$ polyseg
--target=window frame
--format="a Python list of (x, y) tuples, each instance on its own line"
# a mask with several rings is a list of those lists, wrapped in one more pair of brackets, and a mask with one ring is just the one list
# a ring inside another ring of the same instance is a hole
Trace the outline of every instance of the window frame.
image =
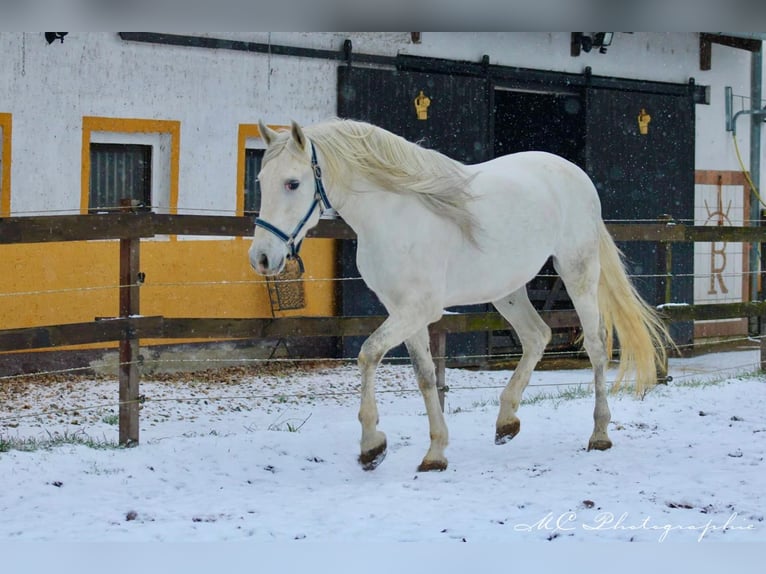
[(143, 144), (152, 145), (152, 195), (153, 211), (163, 213), (176, 214), (178, 210), (179, 181), (180, 133), (180, 122), (173, 120), (160, 120), (83, 116), (83, 135), (81, 157), (81, 185), (80, 214), (89, 214), (91, 164), (90, 157), (90, 143)]
[[(245, 211), (246, 195), (245, 182), (246, 160), (246, 154), (248, 149), (257, 150), (266, 150), (266, 144), (261, 135), (259, 126), (256, 124), (239, 124), (238, 135), (238, 141), (237, 182), (236, 205), (236, 216), (251, 216), (253, 212)], [(289, 129), (289, 126), (279, 125), (269, 125), (270, 128), (279, 131)]]

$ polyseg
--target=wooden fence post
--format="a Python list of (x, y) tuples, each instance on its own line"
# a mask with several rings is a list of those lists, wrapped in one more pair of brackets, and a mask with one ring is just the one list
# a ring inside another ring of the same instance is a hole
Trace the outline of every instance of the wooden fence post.
[[(766, 372), (766, 316), (762, 315), (754, 318), (760, 342), (760, 372)], [(757, 245), (761, 255), (759, 284), (761, 288), (758, 294), (751, 293), (750, 301), (759, 300), (763, 301), (764, 295), (764, 280), (766, 280), (766, 254), (764, 250), (766, 247), (766, 243), (761, 242), (750, 245), (750, 249), (754, 249)], [(766, 210), (761, 210), (761, 215), (759, 225), (761, 227), (766, 227)]]
[[(668, 241), (660, 241), (657, 246), (658, 266), (659, 270), (658, 277), (659, 279), (657, 297), (661, 299), (663, 304), (668, 304), (672, 302), (672, 270), (673, 264), (672, 243)], [(663, 365), (657, 365), (657, 380), (658, 384), (667, 384), (673, 379), (668, 376), (669, 369), (668, 358), (668, 353), (666, 353), (665, 360)], [(673, 220), (672, 216), (665, 214), (661, 214), (658, 219), (668, 225), (673, 225)], [(665, 350), (669, 352), (672, 347), (669, 344)], [(669, 325), (666, 321), (666, 327)]]
[(759, 335), (760, 339), (760, 372), (766, 372), (766, 335), (763, 326), (766, 321), (766, 316), (763, 316), (760, 318), (761, 326)]
[(446, 333), (442, 331), (436, 333), (433, 329), (429, 329), (430, 333), (430, 349), (435, 364), (436, 372), (436, 383), (439, 400), (442, 411), (444, 411), (445, 395), (447, 388), (445, 382), (446, 356)]
[[(123, 333), (119, 342), (119, 443), (124, 446), (136, 446), (139, 441), (139, 373), (137, 364), (139, 347), (139, 342), (132, 327), (127, 327)], [(139, 298), (140, 237), (120, 239), (119, 304), (120, 317), (125, 318), (138, 315), (140, 311)]]

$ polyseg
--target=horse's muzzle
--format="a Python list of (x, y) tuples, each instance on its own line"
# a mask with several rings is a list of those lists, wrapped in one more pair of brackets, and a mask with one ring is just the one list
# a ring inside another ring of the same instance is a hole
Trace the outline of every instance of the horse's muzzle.
[(285, 255), (271, 256), (264, 251), (259, 251), (251, 249), (249, 255), (251, 266), (259, 275), (269, 276), (276, 275), (281, 272), (285, 264)]

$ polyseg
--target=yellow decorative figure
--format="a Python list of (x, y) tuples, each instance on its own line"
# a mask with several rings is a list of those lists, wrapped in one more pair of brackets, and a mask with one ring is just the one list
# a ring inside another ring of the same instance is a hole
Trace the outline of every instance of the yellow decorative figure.
[(648, 126), (651, 120), (651, 116), (648, 114), (644, 108), (642, 108), (640, 113), (638, 116), (639, 133), (642, 135), (648, 135)]
[(420, 90), (419, 95), (415, 98), (414, 102), (416, 110), (418, 120), (428, 120), (428, 114), (427, 110), (431, 103), (431, 99), (424, 95), (424, 91)]

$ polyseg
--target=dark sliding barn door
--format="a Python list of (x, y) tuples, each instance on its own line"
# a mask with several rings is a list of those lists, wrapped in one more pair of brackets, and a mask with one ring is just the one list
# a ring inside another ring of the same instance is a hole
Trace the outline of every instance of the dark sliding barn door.
[[(679, 221), (692, 222), (694, 211), (694, 91), (650, 83), (616, 87), (570, 86), (563, 80), (532, 91), (510, 80), (501, 88), (485, 77), (341, 66), (338, 73), (338, 114), (342, 117), (366, 120), (466, 163), (477, 163), (498, 155), (538, 147), (564, 156), (582, 166), (593, 180), (601, 197), (603, 218), (608, 221), (653, 222), (666, 215)], [(665, 257), (656, 244), (648, 242), (620, 242), (628, 267), (640, 293), (651, 304), (663, 303), (665, 294), (663, 279)], [(672, 302), (693, 302), (693, 245), (677, 243), (672, 246)], [(349, 315), (383, 314), (384, 310), (373, 293), (360, 281), (345, 281), (340, 288), (340, 311)], [(485, 355), (495, 347), (487, 333), (449, 335), (448, 356)], [(355, 242), (343, 242), (340, 251), (341, 277), (358, 277)], [(672, 334), (679, 345), (692, 342), (693, 323), (673, 324)], [(343, 341), (342, 356), (356, 356), (363, 338), (348, 338)], [(426, 119), (418, 119), (415, 100), (421, 91), (430, 101)], [(538, 297), (531, 293), (538, 308), (559, 308), (559, 303)], [(643, 112), (651, 117), (645, 134), (640, 131), (639, 115)], [(391, 353), (396, 356), (406, 354), (402, 347)]]
[[(678, 221), (691, 222), (694, 216), (694, 103), (690, 95), (664, 94), (590, 88), (586, 96), (586, 169), (596, 185), (602, 202), (602, 215), (605, 220), (646, 221), (655, 222), (662, 216), (668, 215)], [(620, 242), (619, 246), (625, 254), (629, 271), (645, 299), (652, 304), (664, 303), (663, 282), (656, 276), (664, 271), (665, 259), (653, 242)], [(693, 243), (674, 243), (672, 247), (673, 273), (671, 301), (693, 303)], [(692, 342), (693, 324), (689, 322), (672, 325), (673, 337), (680, 345)], [(650, 117), (645, 133), (641, 133), (639, 118), (642, 111)]]
[[(493, 113), (494, 117), (494, 151), (496, 156), (527, 151), (545, 151), (556, 154), (584, 167), (585, 132), (585, 100), (582, 89), (572, 87), (553, 89), (522, 90), (499, 86), (494, 91)], [(536, 277), (527, 283), (527, 293), (536, 309), (545, 311), (573, 309), (572, 305), (565, 287), (555, 271), (550, 257)], [(492, 332), (489, 341), (491, 355), (521, 353), (521, 344), (512, 328)], [(571, 328), (554, 328), (549, 350), (565, 351), (579, 346), (577, 342), (579, 331)]]
[[(341, 66), (338, 72), (338, 113), (340, 117), (367, 121), (396, 133), (411, 141), (418, 141), (425, 147), (437, 150), (463, 163), (477, 163), (493, 157), (489, 137), (489, 88), (487, 79), (467, 76)], [(385, 314), (385, 310), (376, 297), (362, 281), (343, 281), (340, 290), (340, 311), (345, 315), (366, 315)], [(468, 355), (485, 355), (487, 350), (487, 333), (482, 333), (447, 335), (447, 354), (452, 358)], [(340, 272), (342, 277), (358, 277), (355, 241), (342, 241), (340, 249)], [(342, 344), (342, 357), (357, 356), (363, 337), (346, 337)], [(419, 119), (415, 101), (421, 92), (430, 100), (425, 119)], [(403, 345), (391, 352), (388, 356), (406, 356)], [(487, 309), (486, 305), (458, 309)]]

